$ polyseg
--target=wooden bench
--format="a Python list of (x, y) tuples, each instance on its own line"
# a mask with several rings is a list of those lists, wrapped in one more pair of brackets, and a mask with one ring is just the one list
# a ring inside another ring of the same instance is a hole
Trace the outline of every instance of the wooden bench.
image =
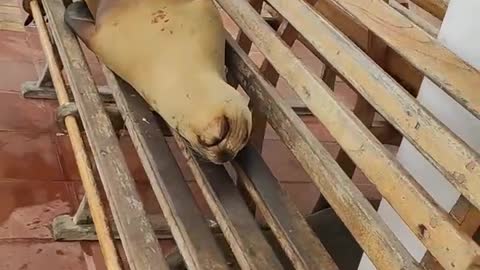
[[(48, 65), (38, 82), (24, 84), (25, 98), (56, 98), (59, 102), (59, 118), (70, 137), (85, 191), (85, 197), (75, 216), (58, 216), (53, 225), (55, 237), (61, 241), (98, 240), (108, 269), (123, 269), (114, 241), (120, 238), (130, 269), (293, 269), (356, 269), (363, 251), (378, 269), (480, 269), (480, 248), (472, 237), (479, 227), (480, 187), (480, 156), (414, 99), (422, 79), (425, 75), (478, 118), (480, 110), (480, 73), (435, 40), (436, 27), (398, 2), (387, 3), (380, 0), (268, 0), (268, 6), (263, 1), (215, 0), (219, 7), (237, 24), (241, 31), (237, 37), (228, 36), (226, 43), (228, 81), (250, 96), (255, 122), (252, 142), (227, 166), (217, 166), (198, 159), (175, 132), (169, 129), (130, 86), (103, 66), (108, 88), (98, 88), (93, 80), (79, 42), (63, 21), (66, 0), (26, 1), (37, 26)], [(305, 217), (283, 190), (260, 154), (267, 122), (303, 167), (322, 194), (313, 214)], [(450, 213), (440, 208), (383, 144), (398, 144), (402, 137), (411, 142), (463, 195), (455, 211)], [(396, 211), (429, 251), (421, 263), (417, 262), (396, 237), (351, 179), (356, 169), (361, 170)], [(163, 213), (163, 217), (147, 216), (116, 136), (117, 127), (125, 124)], [(174, 136), (215, 219), (207, 221), (201, 213), (166, 141), (165, 136)], [(316, 116), (343, 149), (334, 159), (299, 117), (306, 113)], [(325, 64), (321, 77), (314, 73), (292, 51), (293, 42), (300, 42)], [(352, 111), (334, 96), (336, 79), (341, 79), (358, 92), (359, 97)], [(283, 99), (274, 88), (282, 77), (303, 102), (294, 104)], [(442, 19), (446, 6), (443, 0), (415, 0), (416, 4)], [(178, 252), (163, 254), (157, 239), (174, 238)], [(253, 43), (266, 58), (259, 68), (248, 55)], [(262, 227), (254, 217), (258, 210), (267, 223)], [(384, 120), (380, 127), (372, 125), (378, 117)], [(87, 140), (82, 140), (81, 131), (85, 132)], [(271, 13), (266, 18), (262, 10)]]

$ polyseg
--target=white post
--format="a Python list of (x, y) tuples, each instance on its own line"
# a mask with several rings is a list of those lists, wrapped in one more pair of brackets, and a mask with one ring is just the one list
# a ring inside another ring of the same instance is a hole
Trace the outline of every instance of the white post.
[[(450, 0), (449, 6), (438, 36), (439, 41), (462, 59), (480, 70), (480, 1), (472, 0)], [(428, 79), (425, 78), (421, 86), (417, 100), (429, 110), (442, 122), (474, 149), (480, 153), (480, 121), (466, 110)], [(437, 203), (447, 211), (450, 211), (460, 196), (458, 192), (405, 138), (401, 144), (397, 155), (398, 159), (419, 183), (433, 198)], [(420, 262), (426, 252), (425, 248), (386, 201), (382, 199), (378, 212), (398, 238), (412, 255), (416, 259)], [(364, 253), (358, 269), (363, 270), (376, 269)]]

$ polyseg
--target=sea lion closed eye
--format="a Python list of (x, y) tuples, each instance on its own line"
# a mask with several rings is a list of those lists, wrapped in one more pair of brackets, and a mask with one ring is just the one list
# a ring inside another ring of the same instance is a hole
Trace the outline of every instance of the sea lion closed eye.
[(68, 6), (65, 16), (65, 21), (79, 37), (99, 58), (106, 66), (131, 85), (163, 119), (183, 137), (187, 140), (191, 147), (203, 157), (215, 163), (219, 164), (232, 160), (245, 145), (251, 133), (252, 121), (247, 99), (225, 82), (224, 60), (225, 32), (219, 12), (211, 0), (145, 0), (141, 1), (111, 0), (88, 0), (85, 2), (74, 2)]

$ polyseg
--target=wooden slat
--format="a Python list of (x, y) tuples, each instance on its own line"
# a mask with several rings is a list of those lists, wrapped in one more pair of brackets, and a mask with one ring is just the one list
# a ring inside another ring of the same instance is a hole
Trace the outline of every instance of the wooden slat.
[[(373, 33), (370, 30), (368, 33), (368, 40), (367, 53), (377, 64), (381, 66), (385, 66), (385, 60), (387, 53), (387, 46)], [(357, 99), (352, 111), (357, 117), (366, 127), (370, 128), (374, 120), (375, 110), (361, 95), (357, 95)], [(356, 166), (353, 161), (343, 149), (340, 149), (338, 154), (336, 160), (349, 177), (352, 178), (355, 172)]]
[[(479, 228), (480, 220), (480, 211), (471, 205), (464, 197), (460, 197), (456, 203), (451, 210), (450, 213), (459, 224), (459, 229), (472, 236), (476, 233)], [(425, 267), (426, 269), (435, 270), (442, 270), (443, 268), (430, 252), (427, 251), (423, 258), (421, 262)], [(475, 241), (478, 243), (478, 240)]]
[(117, 105), (125, 121), (125, 124), (145, 170), (163, 213), (170, 227), (173, 236), (189, 269), (202, 269), (206, 270), (215, 269), (229, 269), (221, 251), (216, 244), (213, 236), (202, 214), (195, 203), (192, 193), (173, 155), (170, 150), (159, 125), (145, 100), (128, 84), (113, 74), (110, 70), (103, 66), (105, 76), (109, 86), (112, 91)]
[[(355, 88), (364, 95), (369, 96), (369, 100), (386, 119), (399, 129), (412, 144), (475, 206), (480, 209), (480, 155), (436, 119), (414, 99), (406, 93), (395, 83), (380, 70), (368, 62), (358, 49), (352, 48), (347, 40), (342, 40), (340, 36), (335, 34), (335, 30), (312, 13), (309, 25), (322, 25), (325, 30), (331, 33), (332, 43), (342, 44), (342, 53), (348, 57), (335, 57), (335, 51), (326, 46), (322, 46), (320, 42), (325, 43), (323, 35), (321, 40), (313, 36), (313, 32), (309, 33), (311, 43), (326, 57), (335, 62), (346, 78), (359, 83), (354, 84)], [(477, 105), (480, 109), (480, 95), (477, 90), (480, 80), (480, 72), (460, 59), (407, 19), (396, 12), (386, 4), (378, 0), (365, 0), (353, 2), (349, 0), (333, 0), (367, 26), (422, 71), (442, 88), (451, 94), (458, 93), (457, 99), (464, 99), (464, 104), (475, 112)], [(368, 6), (366, 1), (370, 4), (368, 11), (363, 11), (359, 6)], [(347, 68), (361, 70), (365, 72), (348, 72)], [(296, 25), (303, 28), (307, 25)]]
[(389, 1), (389, 5), (397, 11), (409, 19), (418, 26), (433, 37), (435, 37), (438, 35), (439, 29), (437, 28), (422, 17), (417, 14), (411, 10), (407, 8), (395, 0), (391, 0), (393, 1)]
[[(341, 102), (337, 102), (335, 98), (327, 87), (313, 75), (306, 68), (278, 38), (272, 30), (247, 6), (240, 1), (217, 0), (222, 6), (253, 41), (302, 99), (359, 167), (396, 210), (417, 236), (437, 258), (441, 258), (443, 266), (449, 269), (465, 268), (473, 263), (480, 253), (479, 248), (472, 240), (463, 233), (457, 231), (454, 222), (444, 210), (440, 209), (421, 187), (401, 165)], [(317, 47), (325, 46), (329, 48), (328, 53), (338, 57), (337, 62), (348, 60), (356, 51), (350, 46), (350, 51), (343, 50), (342, 44), (338, 40), (346, 39), (333, 29), (329, 30), (326, 23), (319, 23), (318, 15), (307, 5), (298, 1), (269, 0), (269, 3)], [(387, 76), (382, 73), (373, 75), (369, 73), (369, 59), (358, 51), (363, 58), (360, 67), (352, 63), (341, 72), (345, 75), (351, 75), (347, 71), (355, 74), (367, 75), (372, 81), (369, 85), (376, 96), (384, 96), (385, 89), (378, 89), (381, 84), (376, 81)], [(415, 213), (411, 211), (412, 207), (416, 209)], [(394, 103), (398, 100), (392, 97)], [(434, 136), (429, 134), (430, 139)], [(336, 32), (337, 36), (332, 37)]]
[(239, 173), (239, 180), (242, 181), (259, 208), (273, 232), (276, 236), (286, 253), (297, 270), (338, 269), (325, 248), (318, 239), (293, 203), (282, 189), (263, 159), (254, 147), (247, 145), (238, 155), (233, 164)]
[[(265, 120), (263, 114), (259, 112), (256, 108), (251, 108), (252, 112), (252, 128), (250, 137), (250, 141), (260, 150), (263, 148), (263, 144), (266, 130)], [(240, 47), (248, 54), (250, 53), (252, 47), (252, 43), (250, 39), (240, 29), (236, 39)], [(248, 207), (252, 213), (256, 213), (256, 207), (252, 199), (246, 190), (242, 183), (237, 183), (239, 189), (241, 194), (245, 199), (247, 203)], [(263, 7), (264, 0), (249, 0), (250, 4), (260, 15)], [(239, 86), (234, 82), (228, 82), (232, 85), (232, 87), (236, 88)], [(227, 80), (231, 80), (228, 77)], [(251, 106), (251, 104), (248, 105)]]
[[(473, 236), (478, 229), (480, 224), (480, 211), (471, 204), (465, 197), (461, 196), (450, 212), (453, 217), (459, 224), (459, 229), (465, 231), (469, 235)], [(440, 30), (425, 20), (396, 2), (397, 1), (390, 1), (390, 5), (398, 11), (410, 19), (419, 26), (434, 37), (437, 37)], [(443, 269), (441, 266), (431, 253), (427, 251), (421, 262), (424, 265), (426, 269), (439, 270)]]
[(467, 109), (478, 118), (480, 115), (480, 95), (477, 90), (480, 80), (480, 72), (457, 56), (420, 28), (407, 18), (398, 13), (387, 4), (380, 0), (332, 0), (347, 13), (379, 36), (393, 49), (426, 75), (430, 79), (459, 103)]
[(262, 104), (261, 108), (268, 118), (269, 123), (297, 158), (314, 182), (342, 220), (360, 245), (378, 268), (383, 269), (420, 269), (415, 261), (395, 237), (359, 190), (345, 174), (328, 152), (301, 121), (285, 103), (273, 87), (264, 80), (255, 65), (238, 47), (230, 38), (227, 53), (227, 64), (232, 72), (243, 88), (249, 95), (253, 103)]
[(161, 269), (168, 269), (167, 265), (153, 231), (144, 211), (140, 198), (136, 190), (134, 181), (129, 171), (111, 123), (105, 111), (77, 39), (63, 21), (65, 9), (61, 0), (44, 0), (43, 5), (46, 11), (62, 62), (72, 90), (95, 160), (110, 206), (112, 214), (121, 238), (130, 267), (134, 270)]
[(193, 174), (207, 202), (215, 217), (241, 268), (245, 270), (283, 269), (270, 246), (264, 237), (259, 227), (229, 175), (223, 166), (220, 166), (198, 159), (192, 151), (186, 147), (184, 141), (176, 132), (172, 130), (174, 136), (184, 155), (187, 159), (187, 163)]
[[(357, 45), (360, 48), (365, 52), (367, 52), (368, 44), (368, 31), (364, 26), (360, 25), (358, 21), (343, 12), (333, 3), (327, 0), (328, 1), (318, 1), (313, 8)], [(389, 48), (386, 60), (385, 70), (405, 87), (412, 95), (416, 96), (423, 78), (423, 74), (412, 66), (411, 64), (396, 53), (396, 52)], [(306, 41), (303, 38), (302, 43)]]
[[(114, 244), (111, 228), (107, 218), (105, 208), (101, 198), (99, 189), (96, 180), (93, 166), (89, 159), (84, 142), (81, 136), (78, 120), (72, 115), (64, 117), (64, 124), (68, 132), (78, 170), (85, 192), (85, 196), (80, 204), (79, 209), (85, 209), (91, 207), (90, 221), (93, 219), (98, 238), (100, 248), (105, 261), (105, 265), (108, 270), (122, 270), (121, 261)], [(59, 107), (70, 102), (64, 80), (62, 76), (60, 67), (59, 60), (56, 56), (54, 48), (49, 36), (48, 30), (38, 2), (31, 0), (30, 5), (32, 16), (37, 26), (40, 42), (47, 62), (44, 71), (39, 80), (39, 85), (46, 80), (46, 74), (48, 74), (50, 85), (52, 85), (57, 94)], [(79, 215), (75, 214), (74, 218), (78, 223)]]
[(448, 9), (449, 0), (410, 0), (415, 4), (436, 17), (441, 20), (443, 19), (446, 13), (447, 7)]
[[(248, 54), (250, 51), (252, 46), (252, 42), (251, 41), (245, 33), (240, 29), (240, 31), (236, 39), (240, 47)], [(259, 13), (261, 12), (263, 6), (264, 0), (249, 0), (250, 5)]]
[[(374, 120), (375, 110), (361, 95), (357, 95), (357, 99), (352, 111), (365, 126), (371, 129)], [(376, 35), (369, 31), (367, 36), (369, 36), (367, 50), (368, 55), (377, 63), (382, 66), (384, 66), (387, 53), (387, 48), (385, 45)], [(357, 166), (344, 150), (340, 149), (335, 159), (340, 166), (349, 177), (352, 178), (356, 170)], [(317, 211), (328, 206), (322, 197), (320, 197), (312, 211)], [(313, 48), (314, 55), (319, 55), (317, 51)], [(333, 90), (334, 88), (327, 84), (327, 86)]]

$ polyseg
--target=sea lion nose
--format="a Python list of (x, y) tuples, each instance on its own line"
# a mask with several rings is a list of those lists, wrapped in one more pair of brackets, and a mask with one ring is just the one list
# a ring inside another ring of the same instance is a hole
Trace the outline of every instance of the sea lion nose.
[(202, 134), (198, 136), (198, 140), (200, 144), (204, 146), (209, 147), (215, 146), (221, 143), (227, 136), (230, 130), (230, 125), (228, 119), (225, 117), (220, 117), (213, 120), (206, 128)]

